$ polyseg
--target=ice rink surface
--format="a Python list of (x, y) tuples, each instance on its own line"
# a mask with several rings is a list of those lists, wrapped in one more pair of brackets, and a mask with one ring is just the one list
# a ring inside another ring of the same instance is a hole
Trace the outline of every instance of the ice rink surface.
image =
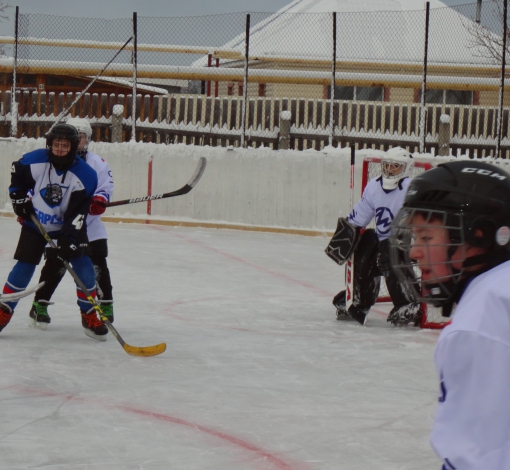
[[(71, 276), (66, 275), (49, 310), (53, 321), (45, 332), (27, 327), (31, 297), (21, 300), (10, 324), (0, 334), (0, 470), (36, 468), (86, 470), (148, 469), (275, 470), (426, 470), (442, 467), (428, 443), (437, 397), (437, 381), (433, 366), (433, 352), (438, 333), (414, 328), (392, 328), (386, 321), (389, 304), (371, 309), (366, 328), (352, 322), (337, 322), (331, 300), (343, 285), (343, 271), (324, 255), (327, 238), (211, 229), (166, 227), (153, 225), (107, 224), (115, 302), (115, 326), (128, 344), (139, 346), (167, 342), (167, 352), (155, 358), (129, 357), (110, 333), (107, 342), (94, 341), (83, 334)], [(13, 219), (0, 217), (0, 283), (4, 283), (14, 262), (12, 258), (20, 227)], [(39, 268), (31, 284), (38, 279)]]

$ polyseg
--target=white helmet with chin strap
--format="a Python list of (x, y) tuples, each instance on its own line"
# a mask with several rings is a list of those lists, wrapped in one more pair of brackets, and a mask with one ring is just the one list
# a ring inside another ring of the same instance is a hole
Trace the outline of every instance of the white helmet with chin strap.
[(414, 165), (411, 154), (407, 150), (400, 147), (394, 147), (387, 151), (384, 155), (381, 162), (382, 175), (382, 187), (386, 190), (395, 190), (401, 180), (409, 176)]
[(77, 151), (77, 154), (81, 156), (85, 155), (92, 135), (92, 129), (88, 120), (83, 118), (78, 118), (74, 117), (76, 118), (71, 118), (67, 120), (66, 124), (71, 125), (77, 129), (80, 134), (85, 134), (87, 138), (87, 141), (83, 149)]

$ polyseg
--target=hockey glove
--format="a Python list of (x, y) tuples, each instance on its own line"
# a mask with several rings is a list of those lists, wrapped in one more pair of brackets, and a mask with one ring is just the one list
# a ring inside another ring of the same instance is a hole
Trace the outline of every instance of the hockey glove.
[(91, 203), (89, 211), (89, 214), (94, 215), (100, 215), (104, 213), (106, 209), (106, 202), (107, 202), (105, 198), (101, 196), (94, 196)]
[(337, 264), (342, 265), (348, 260), (356, 248), (360, 238), (360, 227), (355, 227), (345, 218), (340, 217), (338, 221), (337, 227), (335, 232), (325, 251), (327, 256), (334, 260)]
[(15, 214), (23, 219), (30, 220), (30, 216), (35, 213), (33, 204), (30, 197), (22, 190), (17, 190), (10, 193), (11, 201), (13, 208)]
[(58, 240), (57, 244), (59, 249), (57, 256), (60, 260), (68, 262), (73, 258), (77, 257), (81, 254), (81, 250), (79, 244), (73, 239), (66, 236), (61, 236)]

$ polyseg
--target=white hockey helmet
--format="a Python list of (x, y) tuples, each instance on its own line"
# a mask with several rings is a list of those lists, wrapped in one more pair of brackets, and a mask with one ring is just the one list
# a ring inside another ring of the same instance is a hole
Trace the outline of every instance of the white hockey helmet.
[(74, 117), (67, 120), (66, 124), (71, 125), (77, 129), (80, 134), (85, 134), (87, 138), (87, 142), (84, 148), (77, 152), (78, 154), (82, 153), (82, 154), (86, 153), (92, 134), (92, 129), (88, 120), (87, 119)]
[(411, 154), (406, 149), (399, 147), (395, 147), (388, 150), (384, 155), (381, 162), (382, 178), (382, 185), (383, 189), (388, 190), (396, 189), (401, 180), (409, 176), (414, 165)]

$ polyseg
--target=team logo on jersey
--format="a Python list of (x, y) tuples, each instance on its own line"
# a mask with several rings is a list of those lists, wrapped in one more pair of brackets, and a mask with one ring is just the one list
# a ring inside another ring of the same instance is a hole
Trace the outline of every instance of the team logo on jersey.
[(52, 208), (60, 206), (64, 196), (68, 188), (65, 186), (61, 186), (57, 184), (48, 184), (45, 188), (40, 191), (41, 196), (48, 206)]
[(390, 232), (390, 227), (393, 220), (394, 216), (390, 209), (386, 207), (380, 207), (376, 209), (376, 215), (375, 215), (377, 231), (382, 235), (384, 235)]

